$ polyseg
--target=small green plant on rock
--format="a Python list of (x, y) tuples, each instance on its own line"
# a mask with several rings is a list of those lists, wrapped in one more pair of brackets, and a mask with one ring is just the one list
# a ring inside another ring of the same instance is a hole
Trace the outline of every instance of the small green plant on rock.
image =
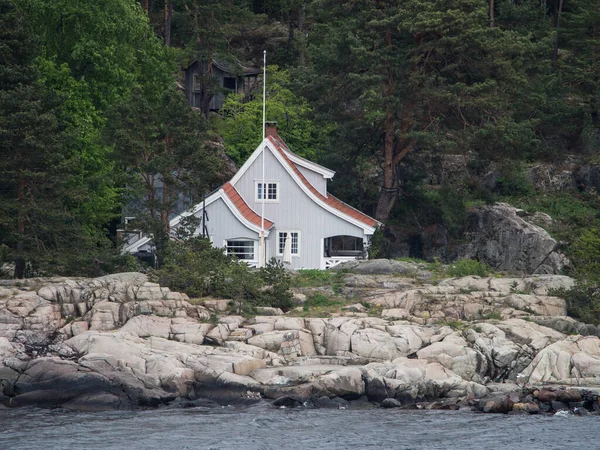
[(477, 276), (484, 277), (494, 273), (494, 271), (488, 264), (472, 259), (463, 259), (452, 263), (446, 268), (446, 276), (453, 277)]

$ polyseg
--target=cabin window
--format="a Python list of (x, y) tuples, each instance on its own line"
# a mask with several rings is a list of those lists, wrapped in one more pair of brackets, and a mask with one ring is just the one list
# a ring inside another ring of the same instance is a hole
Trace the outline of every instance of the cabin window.
[(223, 86), (226, 90), (227, 89), (234, 91), (236, 90), (236, 78), (232, 77), (224, 77), (223, 80)]
[(255, 241), (249, 240), (235, 239), (237, 240), (230, 240), (226, 241), (226, 250), (228, 255), (232, 255), (236, 256), (239, 260), (254, 260), (255, 250)]
[(262, 182), (256, 182), (256, 192), (255, 201), (262, 201), (264, 196), (265, 202), (279, 202), (279, 182), (264, 182), (264, 186)]
[(193, 78), (193, 90), (196, 91), (201, 91), (203, 82), (202, 75), (200, 74), (195, 74)]
[(296, 231), (278, 231), (278, 250), (277, 255), (281, 256), (284, 254), (286, 239), (291, 238), (291, 254), (294, 256), (299, 256), (300, 232)]

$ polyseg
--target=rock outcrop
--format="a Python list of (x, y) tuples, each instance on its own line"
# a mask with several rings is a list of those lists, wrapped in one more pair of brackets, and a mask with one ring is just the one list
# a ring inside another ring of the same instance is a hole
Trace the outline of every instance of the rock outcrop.
[(559, 274), (568, 261), (560, 252), (556, 241), (542, 228), (527, 221), (528, 212), (503, 203), (473, 208), (469, 213), (464, 233), (468, 238), (468, 243), (459, 253), (459, 257), (476, 259), (485, 262), (496, 270), (527, 274)]
[[(0, 282), (0, 403), (9, 406), (57, 406), (80, 410), (115, 409), (160, 406), (178, 399), (193, 402), (203, 398), (220, 404), (253, 403), (263, 398), (278, 399), (276, 404), (347, 408), (347, 402), (360, 398), (394, 407), (407, 407), (426, 401), (454, 408), (459, 403), (487, 399), (481, 409), (492, 411), (520, 410), (530, 413), (546, 404), (542, 400), (517, 398), (509, 406), (497, 389), (518, 384), (554, 383), (593, 386), (600, 371), (600, 340), (593, 329), (566, 318), (564, 301), (548, 295), (549, 289), (573, 284), (569, 277), (546, 275), (510, 279), (469, 277), (444, 280), (436, 285), (422, 284), (431, 275), (409, 263), (355, 263), (356, 273), (347, 275), (346, 289), (353, 289), (351, 303), (357, 306), (357, 294), (362, 297), (361, 307), (341, 308), (335, 317), (296, 317), (265, 309), (262, 315), (249, 318), (226, 314), (220, 300), (196, 301), (152, 283), (142, 274), (121, 274), (94, 279), (34, 279), (21, 284), (10, 281)], [(578, 327), (591, 332), (585, 337), (565, 334)]]

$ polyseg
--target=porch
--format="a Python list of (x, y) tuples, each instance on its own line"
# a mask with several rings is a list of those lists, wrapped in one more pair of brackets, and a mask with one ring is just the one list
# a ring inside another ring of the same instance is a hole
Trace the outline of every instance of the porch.
[(343, 235), (332, 236), (322, 239), (322, 249), (323, 253), (320, 266), (322, 270), (330, 269), (347, 261), (366, 258), (366, 252), (367, 236), (361, 237)]

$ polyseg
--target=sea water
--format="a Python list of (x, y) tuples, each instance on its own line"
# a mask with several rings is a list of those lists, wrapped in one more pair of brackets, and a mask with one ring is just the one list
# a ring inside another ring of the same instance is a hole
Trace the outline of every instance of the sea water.
[(490, 449), (600, 449), (600, 416), (561, 416), (538, 415), (513, 416), (475, 413), (464, 411), (431, 411), (368, 409), (327, 410), (319, 409), (274, 409), (264, 404), (242, 409), (230, 407), (214, 408), (164, 409), (140, 411), (123, 411), (88, 413), (38, 409), (12, 409), (0, 408), (0, 449), (182, 449), (234, 449), (239, 450), (262, 449)]

